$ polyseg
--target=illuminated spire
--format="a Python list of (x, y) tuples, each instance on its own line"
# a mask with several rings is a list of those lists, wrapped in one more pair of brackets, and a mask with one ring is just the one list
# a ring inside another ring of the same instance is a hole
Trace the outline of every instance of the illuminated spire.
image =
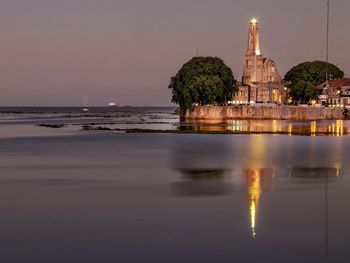
[(251, 18), (251, 25), (256, 25), (258, 23), (257, 19), (253, 18), (252, 20)]
[(250, 22), (250, 26), (248, 38), (248, 45), (247, 54), (261, 55), (260, 44), (260, 39), (259, 32), (258, 23), (257, 19), (253, 18)]

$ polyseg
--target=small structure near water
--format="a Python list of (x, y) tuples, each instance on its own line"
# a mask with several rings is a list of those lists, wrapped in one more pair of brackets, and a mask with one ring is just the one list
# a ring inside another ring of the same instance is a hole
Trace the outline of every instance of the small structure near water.
[(320, 96), (319, 97), (320, 104), (325, 105), (327, 105), (331, 107), (349, 107), (350, 105), (350, 78), (343, 78), (341, 79), (333, 79), (322, 83), (317, 86), (321, 91), (322, 92)]

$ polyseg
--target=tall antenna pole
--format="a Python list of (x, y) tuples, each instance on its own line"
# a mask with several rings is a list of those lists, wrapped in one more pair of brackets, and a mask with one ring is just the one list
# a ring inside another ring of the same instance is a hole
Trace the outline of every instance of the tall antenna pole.
[(326, 63), (327, 61), (326, 68), (326, 81), (328, 85), (328, 78), (329, 80), (328, 71), (329, 55), (329, 33), (330, 17), (330, 0), (327, 0), (327, 21), (326, 38)]
[[(328, 234), (329, 228), (328, 223), (329, 225), (328, 212), (328, 173), (327, 171), (325, 178), (325, 223), (325, 252), (326, 262), (328, 262), (329, 252), (329, 245), (328, 247), (329, 242), (329, 238)], [(326, 68), (326, 79), (327, 89), (329, 85), (328, 81), (329, 77), (328, 73), (329, 53), (329, 35), (330, 15), (330, 0), (327, 0), (327, 23), (326, 44), (326, 63), (327, 61)], [(330, 93), (328, 89), (328, 97)]]

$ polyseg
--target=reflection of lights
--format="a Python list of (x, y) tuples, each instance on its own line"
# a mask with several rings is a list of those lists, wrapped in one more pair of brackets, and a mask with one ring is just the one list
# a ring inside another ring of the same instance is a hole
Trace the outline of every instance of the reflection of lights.
[(256, 213), (257, 213), (256, 209), (256, 205), (254, 200), (252, 200), (250, 204), (250, 211), (251, 223), (252, 235), (254, 239), (256, 236)]
[(336, 135), (338, 136), (342, 136), (343, 134), (343, 120), (337, 120), (335, 125), (336, 127)]
[(260, 172), (257, 170), (249, 170), (246, 175), (247, 177), (249, 188), (248, 187), (249, 201), (250, 225), (251, 225), (252, 233), (252, 237), (255, 238), (256, 236), (256, 225), (257, 211), (258, 209), (261, 192), (261, 183)]
[(288, 124), (288, 135), (292, 136), (290, 135), (292, 135), (293, 126), (290, 122), (290, 124)]
[(330, 126), (328, 126), (328, 133), (333, 136), (343, 136), (344, 132), (343, 120), (338, 120)]
[(275, 133), (279, 132), (281, 127), (279, 126), (279, 122), (277, 120), (273, 120), (272, 123), (272, 131)]
[(341, 169), (340, 168), (336, 168), (336, 176), (339, 177), (340, 175)]
[(228, 130), (235, 132), (240, 132), (247, 131), (247, 126), (243, 126), (243, 122), (239, 120), (229, 120), (228, 123)]
[(310, 124), (310, 131), (312, 136), (316, 136), (317, 128), (317, 123), (316, 121), (312, 121)]
[[(182, 127), (183, 130), (187, 129), (188, 130), (202, 132), (222, 132), (246, 134), (247, 133), (258, 134), (262, 133), (281, 134), (289, 135), (298, 134), (313, 136), (321, 135), (336, 136), (341, 136), (350, 133), (348, 128), (343, 120), (339, 120), (329, 121), (326, 126), (318, 121), (305, 121), (297, 125), (293, 121), (279, 120), (241, 120), (229, 120), (221, 121), (223, 120), (208, 121), (210, 120), (197, 121), (192, 125)], [(265, 149), (265, 142), (258, 136), (253, 136), (250, 142), (251, 145), (248, 147), (251, 157), (247, 163), (251, 167), (252, 165), (256, 166), (261, 164), (260, 161), (265, 159), (263, 152)]]

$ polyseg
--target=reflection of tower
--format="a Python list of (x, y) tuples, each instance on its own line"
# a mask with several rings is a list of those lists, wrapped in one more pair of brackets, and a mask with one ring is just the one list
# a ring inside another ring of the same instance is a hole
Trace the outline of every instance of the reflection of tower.
[(253, 170), (246, 170), (245, 173), (246, 181), (248, 189), (249, 209), (250, 219), (250, 223), (252, 231), (252, 235), (254, 239), (256, 236), (256, 227), (257, 211), (259, 206), (259, 202), (261, 193), (261, 183), (259, 171)]
[(246, 169), (244, 172), (245, 179), (248, 192), (249, 212), (250, 220), (250, 224), (252, 231), (252, 237), (255, 238), (257, 234), (256, 230), (257, 228), (257, 219), (259, 207), (260, 199), (262, 192), (263, 188), (271, 188), (273, 184), (273, 179), (275, 175), (273, 169)]

